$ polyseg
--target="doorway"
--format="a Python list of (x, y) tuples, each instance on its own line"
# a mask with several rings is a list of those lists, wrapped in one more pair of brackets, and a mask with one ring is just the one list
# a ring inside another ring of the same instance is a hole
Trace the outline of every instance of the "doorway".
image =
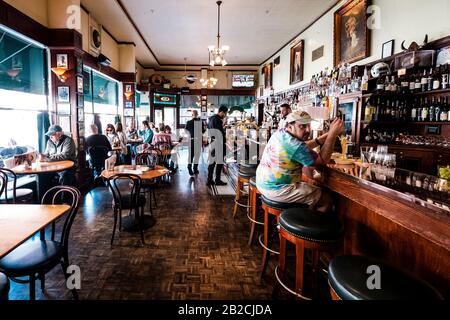
[(157, 127), (162, 123), (171, 127), (172, 130), (176, 130), (178, 128), (177, 109), (178, 108), (172, 107), (165, 107), (163, 108), (155, 108), (155, 113), (154, 122)]

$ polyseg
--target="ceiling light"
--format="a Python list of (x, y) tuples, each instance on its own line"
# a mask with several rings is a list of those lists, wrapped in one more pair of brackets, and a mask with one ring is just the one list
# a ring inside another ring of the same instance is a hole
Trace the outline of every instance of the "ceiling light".
[(226, 65), (226, 61), (223, 65), (224, 55), (225, 53), (231, 49), (228, 45), (220, 46), (220, 7), (222, 3), (222, 1), (217, 1), (216, 3), (218, 6), (218, 26), (217, 43), (217, 47), (211, 46), (207, 47), (211, 55), (210, 66), (214, 66), (216, 64), (224, 66)]

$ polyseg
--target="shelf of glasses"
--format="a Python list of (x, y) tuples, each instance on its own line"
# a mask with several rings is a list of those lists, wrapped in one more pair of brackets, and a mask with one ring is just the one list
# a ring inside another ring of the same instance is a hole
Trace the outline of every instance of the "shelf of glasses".
[(440, 90), (435, 90), (423, 92), (406, 93), (388, 92), (362, 92), (362, 97), (365, 98), (369, 98), (373, 96), (390, 97), (401, 96), (399, 97), (414, 96), (418, 96), (439, 95), (450, 95), (450, 89), (438, 89)]
[(450, 125), (450, 123), (449, 121), (441, 122), (412, 122), (392, 121), (367, 121), (363, 120), (359, 122), (362, 124), (370, 124), (389, 125), (402, 125), (400, 124), (407, 125)]

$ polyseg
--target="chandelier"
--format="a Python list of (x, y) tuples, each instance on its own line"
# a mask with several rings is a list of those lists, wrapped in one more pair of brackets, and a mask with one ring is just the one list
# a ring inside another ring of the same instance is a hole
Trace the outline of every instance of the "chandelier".
[(208, 49), (210, 53), (211, 58), (210, 61), (210, 66), (220, 65), (225, 66), (227, 65), (227, 62), (224, 57), (225, 53), (231, 48), (229, 46), (225, 45), (221, 47), (220, 44), (220, 7), (222, 3), (222, 1), (217, 1), (218, 9), (218, 25), (217, 44), (217, 48), (213, 45), (209, 46)]
[(200, 81), (203, 87), (212, 88), (214, 88), (218, 81), (218, 79), (213, 76), (208, 78), (207, 71), (206, 69), (202, 69), (201, 73), (201, 77)]

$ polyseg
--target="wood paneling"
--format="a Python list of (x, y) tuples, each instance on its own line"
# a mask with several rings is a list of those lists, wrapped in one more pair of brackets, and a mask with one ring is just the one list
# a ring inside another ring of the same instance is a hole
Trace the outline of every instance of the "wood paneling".
[(386, 192), (358, 182), (357, 178), (351, 177), (340, 172), (328, 169), (326, 173), (325, 185), (335, 193), (338, 213), (344, 223), (345, 231), (344, 247), (341, 253), (364, 255), (378, 259), (401, 269), (429, 282), (446, 296), (450, 297), (450, 236), (450, 217), (444, 213), (434, 212), (413, 203), (409, 203), (400, 197), (397, 192)]

